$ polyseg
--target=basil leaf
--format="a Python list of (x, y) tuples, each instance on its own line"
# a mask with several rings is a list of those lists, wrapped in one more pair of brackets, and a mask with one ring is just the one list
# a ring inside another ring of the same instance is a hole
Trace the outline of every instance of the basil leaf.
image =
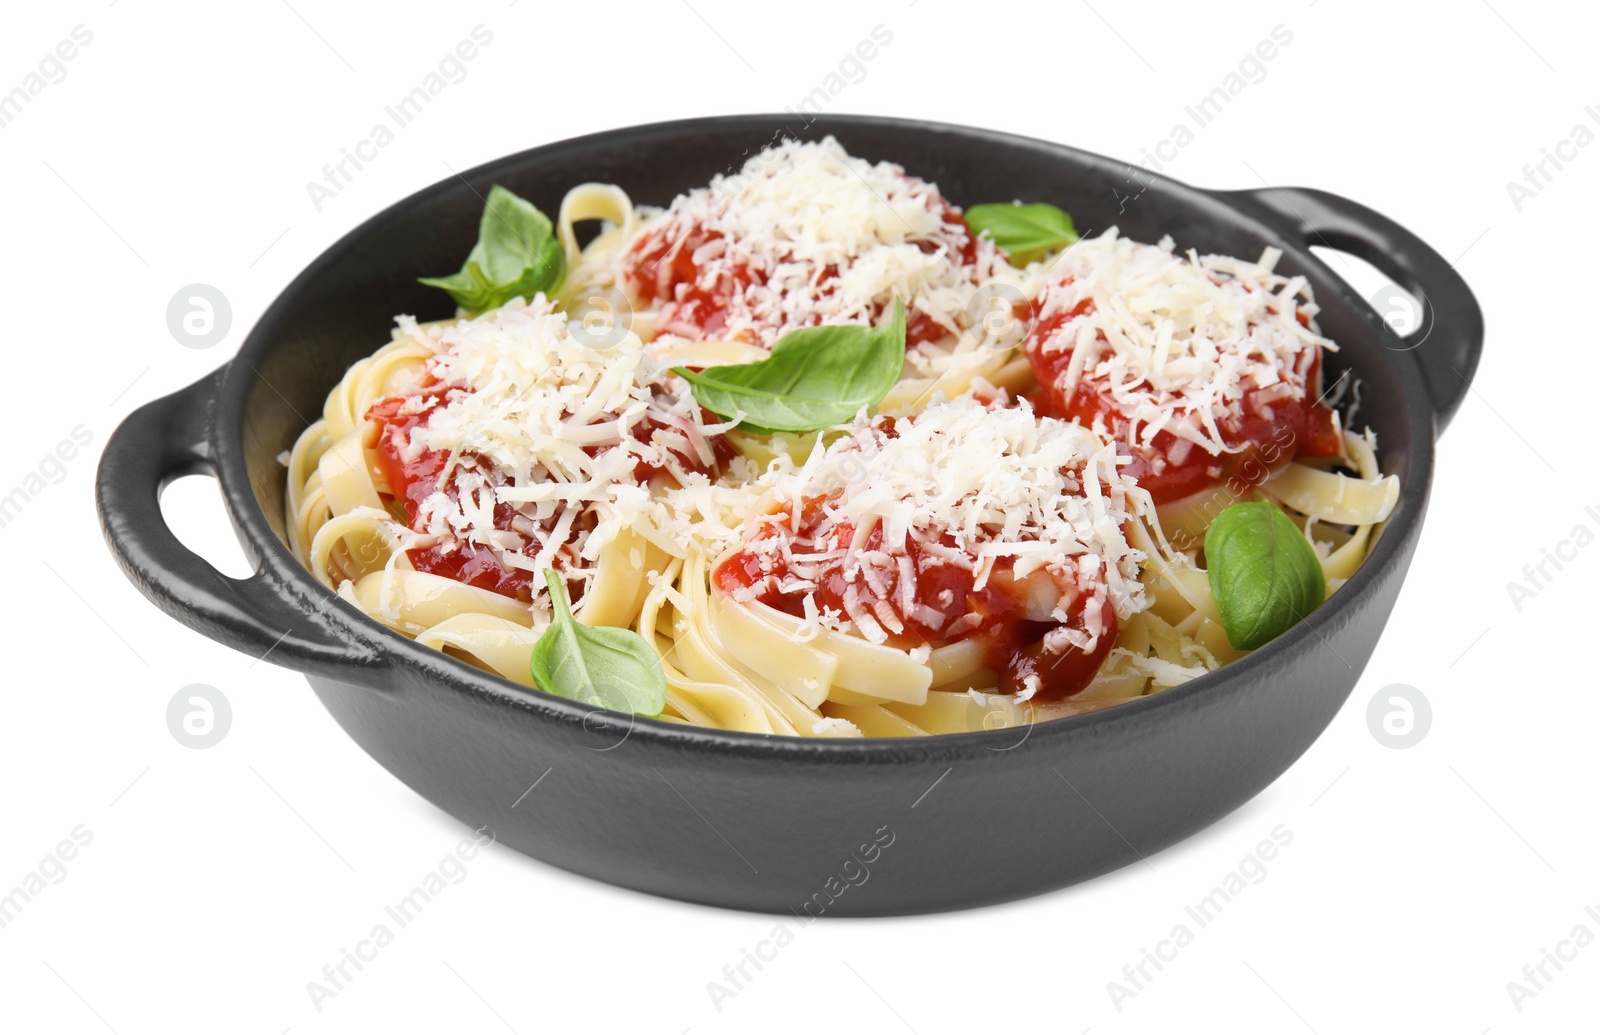
[(1321, 564), (1301, 530), (1274, 503), (1251, 502), (1229, 505), (1207, 528), (1204, 544), (1209, 583), (1230, 643), (1237, 650), (1255, 650), (1296, 624), (1325, 600), (1326, 586)]
[(629, 629), (586, 626), (573, 617), (563, 581), (553, 570), (546, 569), (545, 576), (555, 616), (534, 647), (531, 658), (531, 674), (540, 690), (587, 704), (652, 717), (660, 715), (665, 703), (666, 679), (655, 650), (637, 633)]
[(751, 363), (713, 367), (697, 372), (680, 367), (673, 371), (689, 382), (699, 405), (728, 419), (743, 414), (740, 428), (760, 434), (813, 431), (853, 419), (862, 407), (876, 405), (901, 377), (905, 359), (906, 319), (903, 304), (896, 298), (890, 322), (875, 327), (840, 325), (804, 328), (788, 333), (774, 343), (768, 358)]
[(552, 231), (551, 221), (535, 206), (497, 184), (490, 189), (480, 224), (480, 236), (461, 271), (447, 277), (419, 278), (420, 283), (446, 290), (462, 308), (475, 313), (498, 307), (518, 296), (529, 299), (539, 292), (553, 292), (565, 275), (565, 250)]
[(1006, 253), (1012, 265), (1022, 267), (1042, 257), (1048, 251), (1072, 245), (1079, 240), (1070, 215), (1049, 203), (1018, 204), (995, 203), (972, 206), (963, 213), (966, 223), (976, 233), (986, 233)]

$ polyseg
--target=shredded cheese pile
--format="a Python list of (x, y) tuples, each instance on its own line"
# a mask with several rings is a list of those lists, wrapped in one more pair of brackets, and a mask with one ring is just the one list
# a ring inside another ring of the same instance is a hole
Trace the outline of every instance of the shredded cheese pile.
[[(1051, 618), (1064, 622), (1073, 586), (1108, 594), (1123, 619), (1147, 606), (1137, 567), (1143, 555), (1128, 543), (1124, 530), (1132, 512), (1148, 506), (1148, 496), (1117, 469), (1116, 449), (1080, 425), (1037, 416), (1026, 403), (991, 408), (968, 396), (932, 405), (915, 416), (897, 419), (860, 417), (828, 448), (817, 447), (802, 467), (774, 477), (767, 510), (751, 518), (752, 531), (769, 525), (774, 535), (748, 537), (745, 549), (761, 560), (785, 595), (803, 595), (807, 621), (832, 628), (854, 627), (866, 638), (881, 643), (902, 624), (884, 599), (890, 586), (900, 614), (916, 615), (934, 628), (942, 618), (919, 602), (918, 575), (905, 544), (915, 539), (922, 562), (971, 570), (978, 590), (1000, 569), (1019, 579), (1042, 569), (1057, 575), (1069, 594), (1057, 603)], [(819, 610), (813, 597), (823, 568), (840, 566), (850, 585), (844, 596), (845, 616)], [(796, 542), (807, 500), (822, 499), (822, 520), (804, 542)], [(977, 627), (981, 616), (969, 613), (941, 631), (955, 639)], [(865, 548), (874, 528), (883, 528), (881, 545)], [(1092, 628), (1083, 649), (1090, 649), (1099, 630)], [(753, 599), (762, 587), (759, 582), (744, 593)], [(858, 581), (872, 592), (857, 592)]]
[(1254, 386), (1252, 406), (1304, 397), (1318, 347), (1336, 351), (1336, 345), (1300, 323), (1297, 313), (1316, 314), (1307, 280), (1273, 273), (1281, 253), (1269, 247), (1255, 264), (1224, 256), (1175, 255), (1170, 236), (1155, 247), (1119, 237), (1115, 228), (1100, 237), (1081, 241), (1058, 257), (1040, 303), (1041, 323), (1090, 303), (1035, 346), (1047, 354), (1071, 350), (1071, 360), (1056, 386), (1066, 398), (1085, 378), (1110, 396), (1127, 422), (1127, 443), (1148, 445), (1162, 431), (1214, 455), (1231, 449), (1223, 429), (1240, 419), (1246, 386)]
[[(634, 529), (672, 554), (682, 555), (688, 541), (728, 538), (751, 497), (736, 485), (715, 484), (703, 471), (685, 466), (684, 457), (710, 468), (715, 461), (710, 438), (732, 426), (707, 423), (683, 382), (650, 361), (635, 338), (605, 350), (591, 348), (569, 334), (567, 317), (541, 295), (527, 303), (516, 301), (475, 319), (421, 327), (410, 317), (401, 317), (398, 333), (434, 348), (429, 373), (451, 388), (441, 403), (437, 394), (413, 394), (412, 412), (433, 411), (402, 445), (402, 458), (414, 459), (427, 449), (450, 453), (456, 494), (442, 492), (451, 470), (418, 508), (417, 528), (443, 549), (488, 549), (506, 567), (536, 572), (559, 565), (575, 574), (624, 528)], [(663, 493), (639, 482), (634, 469), (642, 462), (671, 475), (678, 485)], [(514, 507), (509, 529), (496, 520), (496, 504)]]
[[(697, 231), (711, 238), (693, 254), (698, 286), (713, 293), (722, 285), (734, 289), (727, 319), (729, 336), (766, 346), (791, 330), (820, 323), (871, 323), (898, 297), (955, 336), (967, 327), (976, 287), (994, 281), (1017, 282), (1018, 276), (986, 237), (974, 240), (963, 223), (944, 218), (953, 213), (934, 185), (907, 175), (899, 165), (869, 162), (849, 155), (832, 136), (817, 142), (788, 141), (757, 153), (734, 176), (715, 176), (709, 186), (681, 194), (646, 232), (662, 233), (680, 245)], [(657, 330), (695, 339), (699, 328), (667, 322)], [(662, 280), (658, 294), (668, 293), (671, 254), (654, 271)], [(977, 260), (968, 265), (962, 253), (971, 245)], [(737, 271), (748, 271), (750, 284), (737, 279)]]

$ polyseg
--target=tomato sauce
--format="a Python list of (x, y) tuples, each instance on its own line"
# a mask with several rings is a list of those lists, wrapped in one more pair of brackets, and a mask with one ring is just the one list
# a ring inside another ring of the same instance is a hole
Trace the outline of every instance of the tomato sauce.
[[(1172, 503), (1214, 486), (1227, 484), (1238, 493), (1261, 481), (1273, 469), (1299, 456), (1337, 456), (1341, 447), (1332, 410), (1304, 391), (1301, 398), (1261, 400), (1262, 389), (1252, 384), (1245, 386), (1237, 414), (1218, 419), (1218, 428), (1229, 451), (1213, 455), (1196, 444), (1174, 462), (1173, 448), (1182, 449), (1179, 438), (1168, 431), (1160, 431), (1148, 445), (1140, 444), (1132, 450), (1132, 463), (1120, 469), (1149, 491), (1155, 504)], [(1127, 430), (1130, 422), (1105, 381), (1085, 372), (1069, 393), (1060, 388), (1072, 358), (1072, 349), (1046, 352), (1043, 347), (1067, 322), (1092, 310), (1092, 300), (1087, 298), (1071, 309), (1039, 320), (1042, 302), (1034, 302), (1034, 323), (1024, 346), (1040, 386), (1034, 402), (1039, 413), (1091, 425), (1098, 416), (1122, 452), (1127, 453)], [(1319, 384), (1320, 349), (1305, 379), (1305, 387)], [(1301, 324), (1309, 324), (1305, 313), (1300, 313)]]
[[(446, 403), (451, 392), (465, 391), (436, 385), (420, 394), (439, 400), (436, 405), (417, 413), (401, 413), (408, 397), (400, 396), (381, 400), (370, 408), (366, 416), (380, 427), (374, 453), (396, 506), (403, 510), (406, 525), (419, 532), (418, 517), (423, 500), (441, 490), (453, 501), (459, 501), (458, 475), (464, 470), (459, 461), (441, 484), (449, 453), (425, 448), (412, 458), (403, 454), (412, 431), (425, 425), (437, 408)], [(536, 572), (504, 566), (491, 550), (465, 545), (418, 547), (407, 552), (415, 569), (528, 602), (542, 579)], [(707, 465), (699, 457), (668, 449), (685, 471), (695, 471), (714, 478), (738, 453), (723, 435), (710, 436), (715, 460)], [(493, 507), (494, 528), (521, 536), (525, 544), (533, 542), (516, 524), (526, 527), (529, 519), (522, 517), (512, 504), (500, 502)], [(639, 485), (673, 477), (668, 467), (641, 458), (633, 469), (633, 477)], [(648, 418), (633, 426), (632, 437), (643, 444), (666, 426)], [(593, 524), (582, 514), (573, 524), (574, 531), (586, 531)], [(585, 451), (594, 457), (616, 445), (588, 446)], [(719, 419), (702, 410), (704, 423), (714, 423)], [(554, 515), (542, 525), (546, 532), (557, 523)], [(464, 454), (469, 463), (477, 458)]]
[(743, 263), (719, 262), (708, 271), (696, 266), (692, 257), (702, 246), (723, 239), (721, 232), (697, 226), (680, 239), (668, 225), (644, 235), (623, 257), (624, 278), (634, 294), (643, 299), (662, 303), (657, 325), (663, 329), (697, 329), (701, 338), (719, 339), (728, 336), (727, 317), (733, 301), (759, 280)]
[[(889, 644), (904, 649), (946, 642), (951, 625), (974, 613), (978, 623), (954, 638), (980, 640), (986, 665), (1000, 674), (1002, 692), (1016, 694), (1031, 675), (1039, 681), (1033, 700), (1057, 700), (1070, 697), (1088, 686), (1115, 643), (1117, 631), (1116, 615), (1101, 579), (1087, 586), (1081, 577), (1075, 587), (1066, 622), (1031, 620), (1017, 584), (1009, 578), (1010, 560), (1001, 558), (983, 589), (976, 588), (974, 572), (927, 552), (916, 540), (907, 538), (904, 551), (919, 575), (911, 614), (900, 607), (897, 575), (884, 572), (885, 591), (880, 598), (856, 572), (847, 576), (842, 559), (824, 563), (813, 594), (818, 609), (830, 608), (847, 617), (845, 594), (852, 584), (862, 599), (885, 602), (904, 626), (901, 633), (889, 632)], [(758, 601), (796, 617), (803, 616), (804, 593), (784, 594), (778, 587), (787, 570), (780, 555), (754, 553), (748, 546), (728, 556), (713, 572), (714, 582), (728, 594), (741, 594), (756, 585)], [(1069, 646), (1054, 654), (1043, 649), (1044, 635), (1063, 626), (1087, 632), (1090, 609), (1098, 609), (1100, 634), (1089, 652)], [(756, 539), (792, 534), (797, 543), (815, 543), (827, 500), (815, 497), (806, 502), (798, 535), (786, 524), (765, 525)], [(850, 542), (855, 532), (851, 525), (841, 523), (825, 534), (827, 542)], [(881, 525), (868, 536), (863, 550), (882, 549)]]
[[(660, 304), (657, 328), (691, 337), (751, 339), (753, 335), (746, 329), (729, 332), (729, 316), (749, 288), (766, 284), (764, 275), (746, 265), (718, 255), (697, 266), (693, 257), (700, 248), (724, 239), (721, 231), (702, 225), (692, 226), (686, 234), (669, 222), (641, 236), (622, 257), (623, 278), (634, 296)], [(957, 252), (961, 266), (973, 266), (977, 260), (977, 239), (960, 214), (942, 201), (941, 221), (963, 242)], [(943, 339), (950, 332), (931, 317), (907, 305), (907, 348)], [(839, 289), (839, 267), (831, 265), (822, 270), (816, 285), (822, 298)], [(940, 242), (930, 239), (912, 241), (927, 255), (936, 252)], [(822, 323), (820, 316), (807, 320), (808, 327)], [(749, 341), (770, 346), (771, 342)]]
[[(415, 458), (402, 455), (412, 431), (425, 425), (437, 407), (445, 404), (448, 388), (437, 386), (422, 394), (438, 399), (437, 405), (414, 414), (400, 412), (408, 397), (401, 396), (382, 400), (370, 407), (366, 417), (380, 426), (374, 454), (396, 504), (403, 508), (407, 526), (419, 532), (418, 515), (422, 502), (436, 491), (443, 491), (452, 501), (459, 500), (458, 474), (463, 470), (458, 463), (441, 485), (441, 476), (449, 459), (449, 453), (425, 448)], [(524, 601), (531, 601), (535, 572), (504, 566), (492, 552), (461, 545), (449, 550), (438, 545), (411, 549), (407, 555), (416, 569)], [(510, 530), (516, 511), (510, 504), (497, 503), (494, 508), (495, 528)]]

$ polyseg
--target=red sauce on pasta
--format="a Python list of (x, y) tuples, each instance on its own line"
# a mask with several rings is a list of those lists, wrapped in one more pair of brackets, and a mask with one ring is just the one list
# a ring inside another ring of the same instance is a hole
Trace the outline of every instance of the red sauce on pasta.
[[(419, 512), (425, 499), (442, 490), (453, 502), (460, 499), (459, 476), (463, 469), (459, 462), (443, 477), (450, 454), (429, 448), (408, 456), (405, 447), (413, 430), (426, 424), (436, 407), (417, 412), (401, 412), (410, 397), (400, 396), (382, 400), (371, 407), (366, 416), (379, 426), (373, 451), (396, 508), (401, 509), (407, 526), (420, 533)], [(413, 548), (406, 554), (416, 569), (524, 601), (530, 601), (536, 584), (543, 585), (539, 573), (503, 565), (491, 550), (455, 545)], [(711, 465), (675, 449), (668, 449), (686, 471), (695, 471), (714, 478), (737, 453), (723, 435), (710, 436), (714, 459)], [(494, 528), (531, 540), (528, 520), (510, 503), (497, 502), (493, 508)], [(667, 466), (640, 459), (631, 472), (639, 485), (673, 477)], [(669, 429), (649, 418), (634, 425), (631, 434), (639, 442), (649, 442), (653, 433)], [(444, 404), (452, 390), (438, 385), (420, 394)], [(593, 523), (580, 514), (573, 525), (580, 530)], [(585, 451), (593, 455), (616, 446), (590, 446)], [(556, 523), (554, 516), (543, 523), (546, 531)], [(714, 423), (718, 418), (704, 413), (706, 423)]]
[[(762, 274), (743, 263), (718, 256), (697, 265), (693, 258), (699, 250), (724, 238), (721, 231), (701, 225), (691, 226), (687, 232), (670, 222), (639, 235), (621, 260), (624, 280), (637, 298), (660, 304), (657, 328), (702, 338), (733, 338), (760, 345), (747, 330), (729, 330), (728, 318), (737, 298), (766, 282)], [(942, 340), (951, 332), (927, 315), (908, 305), (907, 318), (907, 347)], [(942, 201), (941, 221), (960, 234), (959, 262), (965, 267), (977, 262), (977, 240), (959, 213)], [(831, 265), (822, 270), (814, 289), (823, 299), (839, 289), (839, 267)], [(928, 255), (937, 250), (938, 242), (923, 239), (912, 242)], [(822, 324), (823, 318), (816, 314), (805, 321), (806, 327)]]
[(1049, 352), (1044, 347), (1068, 321), (1091, 310), (1094, 302), (1087, 298), (1071, 309), (1038, 319), (1042, 303), (1036, 302), (1025, 348), (1040, 386), (1034, 401), (1040, 413), (1089, 424), (1100, 418), (1122, 452), (1131, 453), (1132, 463), (1121, 469), (1149, 491), (1156, 504), (1173, 502), (1215, 486), (1227, 484), (1238, 490), (1260, 482), (1271, 470), (1299, 456), (1335, 456), (1341, 451), (1333, 411), (1318, 401), (1307, 387), (1319, 384), (1320, 350), (1303, 381), (1289, 373), (1302, 390), (1301, 398), (1272, 398), (1268, 389), (1246, 384), (1236, 411), (1218, 419), (1218, 430), (1229, 451), (1214, 455), (1162, 429), (1148, 445), (1127, 446), (1130, 417), (1115, 398), (1106, 379), (1086, 370), (1070, 392), (1061, 388), (1073, 354), (1071, 347)]
[[(459, 500), (458, 468), (440, 482), (450, 455), (443, 451), (424, 449), (412, 458), (402, 453), (412, 431), (425, 424), (434, 412), (432, 408), (416, 413), (400, 413), (409, 396), (381, 400), (369, 409), (367, 419), (377, 422), (379, 430), (373, 452), (395, 504), (402, 509), (407, 526), (418, 531), (418, 512), (424, 500), (437, 491), (443, 491), (453, 500)], [(415, 569), (522, 600), (529, 600), (536, 573), (504, 566), (490, 551), (461, 548), (446, 550), (439, 545), (409, 550), (407, 555)], [(494, 508), (495, 528), (510, 530), (515, 511), (509, 504), (499, 503)], [(426, 393), (444, 403), (447, 390), (440, 386)]]
[[(984, 587), (978, 589), (973, 571), (931, 555), (913, 539), (907, 538), (904, 550), (918, 574), (912, 608), (902, 608), (897, 578), (890, 573), (881, 594), (867, 586), (858, 569), (848, 570), (843, 559), (823, 563), (814, 592), (816, 606), (846, 614), (845, 595), (851, 585), (875, 604), (888, 607), (905, 627), (903, 633), (890, 633), (889, 644), (905, 650), (923, 645), (939, 646), (949, 624), (971, 614), (970, 629), (958, 638), (979, 640), (986, 664), (1000, 675), (1000, 690), (1015, 694), (1031, 675), (1038, 679), (1034, 701), (1069, 698), (1087, 686), (1114, 645), (1117, 632), (1116, 616), (1102, 577), (1078, 577), (1065, 622), (1030, 620), (1019, 584), (1009, 578), (1010, 563), (1002, 558)], [(783, 612), (801, 618), (805, 593), (783, 593), (778, 585), (788, 570), (781, 558), (759, 559), (747, 545), (721, 562), (712, 576), (720, 589), (739, 596), (755, 585), (757, 600)], [(806, 501), (798, 533), (785, 524), (766, 525), (755, 539), (790, 535), (797, 545), (814, 542), (826, 500), (816, 498)], [(1086, 651), (1069, 646), (1057, 653), (1044, 650), (1045, 634), (1062, 627), (1086, 633), (1091, 612), (1098, 612), (1100, 632), (1092, 649)], [(844, 523), (828, 540), (847, 543), (854, 535), (854, 527)], [(871, 551), (882, 547), (882, 526), (870, 533), (862, 549)], [(1038, 571), (1034, 577), (1052, 577)]]

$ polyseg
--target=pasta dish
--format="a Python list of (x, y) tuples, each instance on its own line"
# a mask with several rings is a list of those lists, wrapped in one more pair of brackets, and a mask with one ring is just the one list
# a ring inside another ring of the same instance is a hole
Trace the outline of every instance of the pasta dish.
[(1169, 689), (1237, 659), (1298, 623), (1356, 571), (1398, 500), (1398, 479), (1381, 473), (1374, 435), (1347, 427), (1354, 412), (1348, 378), (1323, 377), (1336, 343), (1320, 335), (1306, 279), (1280, 273), (1275, 249), (1253, 257), (1206, 255), (1109, 231), (1080, 239), (1068, 214), (1048, 204), (984, 198), (964, 209), (900, 166), (853, 158), (831, 139), (776, 144), (661, 209), (636, 206), (619, 186), (586, 183), (568, 191), (554, 220), (500, 186), (487, 195), (478, 242), (459, 273), (425, 279), (457, 301), (456, 317), (427, 323), (399, 316), (390, 341), (351, 367), (284, 460), (290, 546), (320, 581), (367, 616), (421, 643), (531, 688), (671, 722), (792, 737), (916, 736), (1012, 726), (1092, 711)]

